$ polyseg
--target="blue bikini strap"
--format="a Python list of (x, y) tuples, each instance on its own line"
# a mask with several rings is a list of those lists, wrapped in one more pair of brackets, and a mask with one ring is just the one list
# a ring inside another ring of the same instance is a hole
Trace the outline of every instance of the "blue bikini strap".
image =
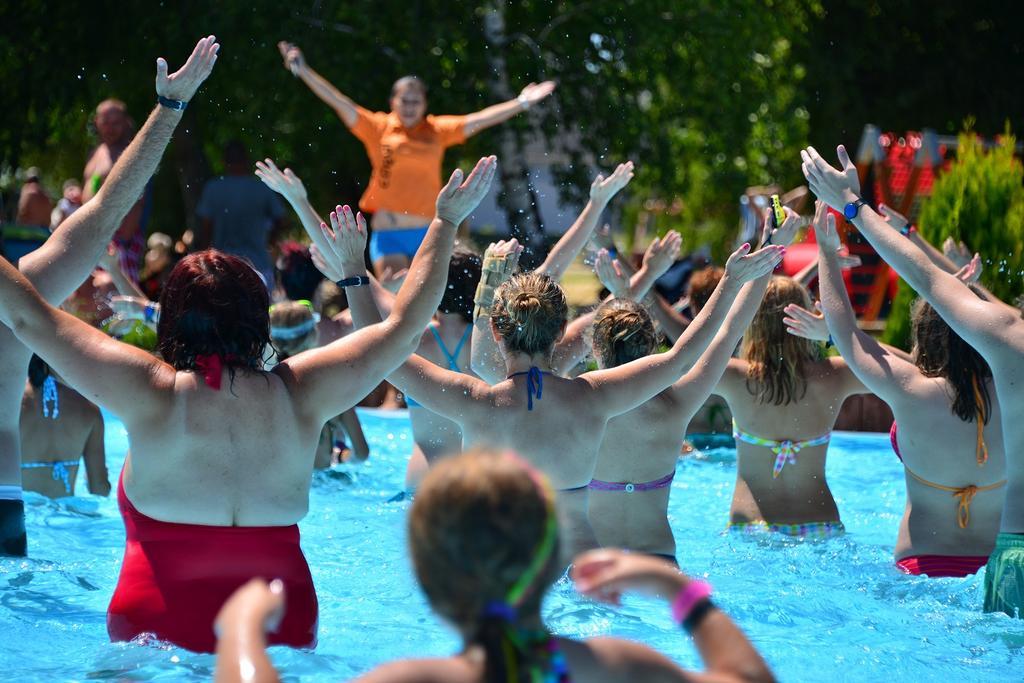
[(543, 372), (538, 369), (535, 365), (528, 370), (529, 371), (513, 373), (507, 376), (507, 380), (516, 376), (527, 375), (528, 405), (528, 411), (532, 411), (533, 407), (533, 400), (535, 396), (539, 401), (542, 397), (543, 381)]
[(432, 332), (440, 349), (447, 359), (449, 369), (456, 372), (461, 372), (458, 362), (458, 357), (462, 349), (469, 337), (472, 330), (471, 326), (467, 326), (463, 335), (456, 347), (454, 353), (449, 352), (437, 329), (434, 325), (430, 325), (428, 329)]

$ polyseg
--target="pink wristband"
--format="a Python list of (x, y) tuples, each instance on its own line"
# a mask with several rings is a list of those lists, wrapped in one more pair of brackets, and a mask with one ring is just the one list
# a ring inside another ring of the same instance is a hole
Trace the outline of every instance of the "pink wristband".
[(710, 584), (703, 581), (695, 580), (688, 583), (686, 587), (680, 591), (672, 603), (672, 618), (675, 623), (681, 625), (688, 617), (697, 603), (704, 599), (709, 598), (712, 593), (712, 588)]

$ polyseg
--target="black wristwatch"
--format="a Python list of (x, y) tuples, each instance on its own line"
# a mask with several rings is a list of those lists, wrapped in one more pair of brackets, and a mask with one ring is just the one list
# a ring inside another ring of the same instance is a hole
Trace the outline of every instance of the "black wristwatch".
[(368, 286), (371, 281), (369, 277), (364, 275), (360, 275), (343, 279), (336, 282), (335, 284), (340, 288), (364, 286)]
[(182, 111), (186, 108), (188, 103), (184, 101), (170, 99), (158, 94), (158, 103), (161, 105), (177, 111)]

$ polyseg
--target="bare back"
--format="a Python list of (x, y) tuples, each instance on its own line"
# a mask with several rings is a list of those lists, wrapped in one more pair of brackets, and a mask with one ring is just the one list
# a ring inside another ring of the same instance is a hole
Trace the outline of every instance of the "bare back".
[(991, 552), (999, 529), (1006, 486), (978, 491), (969, 504), (969, 524), (963, 529), (958, 524), (958, 502), (950, 491), (929, 486), (916, 479), (913, 474), (938, 485), (955, 488), (973, 485), (982, 488), (997, 484), (1006, 478), (1006, 453), (1003, 442), (1003, 418), (992, 380), (986, 382), (992, 400), (991, 418), (982, 433), (987, 452), (987, 463), (979, 465), (977, 457), (978, 423), (962, 421), (951, 410), (952, 391), (946, 379), (920, 377), (909, 390), (891, 401), (897, 425), (897, 441), (906, 469), (907, 502), (895, 550), (896, 559), (921, 554), (984, 556)]
[(297, 417), (292, 398), (281, 377), (274, 373), (237, 371), (233, 382), (225, 368), (220, 391), (211, 389), (194, 372), (176, 372), (170, 409), (161, 421), (128, 426), (131, 452), (125, 464), (124, 483), (127, 496), (142, 513), (163, 521), (222, 526), (283, 526), (297, 523), (306, 513), (314, 459), (322, 425), (313, 425)]
[[(409, 414), (415, 443), (419, 446), (428, 463), (433, 463), (437, 458), (461, 452), (463, 437), (461, 427), (453, 421), (417, 405), (413, 402), (409, 406)], [(432, 324), (444, 343), (448, 353), (454, 353), (458, 347), (456, 362), (457, 368), (449, 368), (449, 357), (438, 343), (435, 333), (429, 330), (425, 331), (416, 353), (436, 365), (475, 376), (470, 367), (471, 357), (471, 343), (467, 336), (464, 343), (459, 347), (464, 335), (469, 328), (469, 324), (464, 322), (460, 316), (445, 316), (458, 320), (449, 325), (444, 320)]]
[[(43, 390), (26, 383), (21, 405), (20, 427), (22, 474), (23, 490), (33, 491), (52, 498), (74, 495), (79, 463), (93, 434), (98, 431), (101, 445), (103, 431), (102, 416), (98, 408), (73, 390), (63, 385), (57, 384), (57, 402), (46, 404), (51, 416), (44, 415)], [(86, 462), (90, 468), (99, 467), (104, 471), (93, 473), (106, 480), (106, 468), (104, 462)], [(52, 416), (56, 406), (57, 418)]]
[(565, 379), (544, 373), (542, 398), (533, 398), (533, 409), (529, 411), (528, 380), (524, 374), (489, 387), (481, 398), (479, 409), (463, 416), (461, 421), (465, 449), (477, 446), (512, 449), (546, 474), (558, 493), (558, 502), (567, 539), (566, 556), (594, 547), (595, 542), (588, 517), (588, 484), (592, 479), (599, 449), (605, 432), (607, 417), (598, 415), (588, 404), (590, 386), (582, 379)]
[[(825, 477), (827, 444), (803, 447), (783, 468), (777, 477), (772, 474), (777, 455), (769, 447), (747, 443), (737, 439), (737, 481), (730, 512), (730, 521), (734, 523), (761, 521), (784, 524), (839, 521), (839, 513)], [(738, 429), (761, 438), (777, 441), (801, 441), (815, 439), (831, 432), (843, 403), (857, 382), (841, 358), (827, 358), (805, 366), (806, 390), (798, 400), (782, 406), (759, 402), (747, 385), (748, 362), (733, 358), (715, 392), (727, 400)]]
[[(676, 400), (672, 390), (666, 390), (646, 403), (608, 421), (593, 477), (602, 482), (639, 484), (659, 481), (674, 473), (692, 411), (688, 402)], [(617, 547), (665, 555), (675, 555), (675, 542), (667, 517), (670, 487), (666, 485), (652, 490), (590, 490), (589, 515), (598, 542), (604, 547)]]

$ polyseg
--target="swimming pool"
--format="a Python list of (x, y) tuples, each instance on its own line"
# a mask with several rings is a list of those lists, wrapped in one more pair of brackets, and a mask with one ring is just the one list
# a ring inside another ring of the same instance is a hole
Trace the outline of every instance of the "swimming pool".
[[(672, 489), (671, 521), (679, 543), (679, 561), (689, 573), (708, 577), (716, 587), (717, 600), (753, 639), (782, 681), (1021, 680), (1024, 676), (1024, 621), (980, 613), (982, 578), (930, 579), (900, 575), (892, 565), (891, 550), (904, 502), (903, 474), (885, 436), (836, 433), (827, 472), (849, 534), (825, 543), (723, 534), (735, 474), (735, 451), (721, 448), (681, 462)], [(448, 655), (459, 645), (454, 635), (431, 614), (413, 579), (403, 540), (408, 502), (387, 502), (401, 488), (411, 436), (405, 413), (361, 412), (372, 453), (370, 462), (347, 473), (339, 470), (317, 476), (301, 535), (320, 599), (320, 644), (314, 653), (274, 648), (272, 658), (289, 680), (340, 682), (396, 657)], [(214, 657), (177, 650), (108, 643), (104, 614), (118, 574), (125, 536), (114, 499), (83, 497), (54, 502), (29, 493), (26, 500), (31, 559), (0, 559), (0, 679), (23, 681), (142, 680), (208, 681), (213, 669)], [(688, 638), (671, 624), (666, 608), (637, 598), (618, 611), (582, 600), (566, 585), (558, 585), (544, 605), (548, 624), (560, 633), (573, 636), (612, 635), (642, 640), (692, 668), (700, 661)], [(107, 415), (107, 449), (112, 478), (119, 471), (127, 444), (122, 424)]]

